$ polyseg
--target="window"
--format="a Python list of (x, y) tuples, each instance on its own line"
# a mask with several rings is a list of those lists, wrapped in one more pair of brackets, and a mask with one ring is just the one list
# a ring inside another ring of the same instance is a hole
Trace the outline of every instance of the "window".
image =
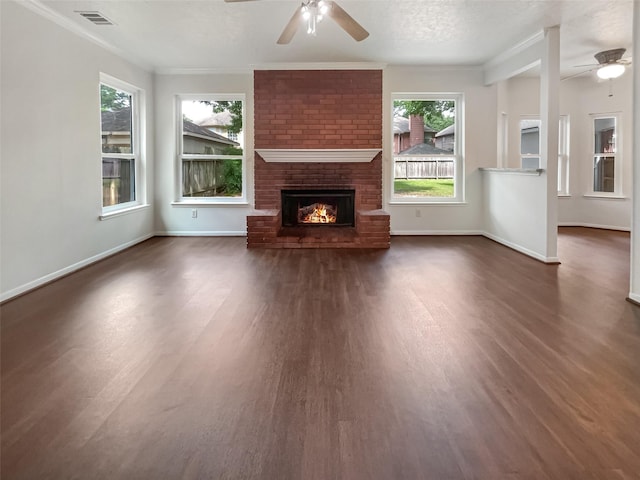
[(140, 178), (140, 154), (141, 150), (139, 113), (138, 113), (141, 91), (135, 87), (108, 76), (102, 74), (100, 86), (101, 114), (102, 205), (103, 211), (107, 212), (129, 207), (138, 204)]
[(620, 194), (620, 161), (618, 157), (620, 157), (619, 119), (617, 115), (611, 115), (607, 116), (592, 116), (593, 137), (593, 193), (616, 194)]
[(245, 163), (243, 139), (244, 97), (236, 95), (203, 95), (195, 97), (180, 97), (178, 102), (179, 108), (179, 130), (180, 196), (182, 200), (225, 200), (233, 202), (244, 199)]
[(569, 117), (565, 115), (560, 115), (559, 136), (558, 177), (558, 194), (565, 196), (569, 195), (569, 152), (570, 138)]
[(538, 119), (528, 118), (520, 120), (520, 145), (521, 167), (527, 169), (536, 169), (540, 168), (540, 133), (541, 121)]
[(463, 202), (463, 158), (462, 151), (463, 139), (462, 94), (393, 94), (393, 182), (392, 201), (401, 203), (428, 202)]
[[(520, 131), (520, 149), (521, 167), (527, 169), (536, 169), (540, 168), (540, 134), (541, 122), (537, 116), (526, 116), (521, 118), (519, 127)], [(559, 120), (558, 153), (558, 195), (568, 195), (569, 167), (569, 121), (568, 116), (562, 115)]]

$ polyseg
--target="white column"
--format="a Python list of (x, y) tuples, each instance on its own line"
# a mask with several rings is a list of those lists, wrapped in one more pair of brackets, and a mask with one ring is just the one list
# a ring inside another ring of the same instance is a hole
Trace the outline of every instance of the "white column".
[[(633, 132), (632, 168), (633, 172), (632, 205), (631, 234), (631, 238), (630, 291), (628, 297), (632, 301), (640, 303), (640, 146), (638, 143), (640, 140), (640, 75), (635, 74), (636, 67), (634, 67), (632, 92)], [(640, 52), (640, 6), (637, 2), (633, 2), (633, 52)]]
[(550, 260), (557, 259), (557, 227), (558, 223), (557, 204), (558, 146), (559, 113), (560, 59), (560, 34), (559, 25), (544, 30), (544, 49), (541, 60), (540, 93), (540, 111), (541, 127), (540, 138), (541, 168), (545, 169), (546, 183), (546, 238), (547, 236), (545, 257)]
[(508, 168), (508, 136), (507, 113), (506, 113), (508, 102), (508, 80), (503, 80), (496, 83), (497, 89), (497, 166), (499, 168)]

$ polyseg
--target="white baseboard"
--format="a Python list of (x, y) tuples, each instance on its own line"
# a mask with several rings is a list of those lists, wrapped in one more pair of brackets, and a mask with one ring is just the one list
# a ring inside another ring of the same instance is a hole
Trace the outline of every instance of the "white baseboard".
[(75, 263), (69, 266), (7, 291), (0, 294), (0, 302), (3, 302), (44, 285), (78, 270), (117, 253), (149, 239), (153, 237), (153, 234), (148, 234), (131, 241)]
[[(0, 294), (0, 302), (6, 301), (87, 266), (155, 236), (237, 236), (246, 237), (246, 231), (158, 231), (153, 234), (149, 234), (128, 242), (54, 272)], [(559, 263), (559, 257), (546, 257), (519, 245), (489, 233), (478, 230), (393, 230), (391, 236), (443, 236), (447, 235), (458, 236), (466, 236), (481, 235), (508, 247), (545, 263)], [(565, 222), (558, 226), (574, 226), (624, 231), (631, 231), (627, 228), (589, 224)], [(640, 296), (629, 293), (629, 298), (640, 303)]]
[(620, 231), (630, 232), (631, 231), (630, 227), (625, 227), (605, 225), (591, 224), (587, 223), (575, 222), (559, 222), (558, 225), (560, 227), (578, 227), (591, 228), (611, 230)]
[(448, 236), (446, 235), (455, 236), (461, 236), (468, 235), (472, 236), (483, 235), (483, 232), (478, 230), (410, 230), (392, 230), (391, 233), (392, 236)]
[(246, 237), (247, 234), (246, 231), (158, 231), (154, 233), (157, 236), (191, 236), (198, 237), (210, 236), (214, 237), (217, 236), (221, 237), (225, 236), (239, 236)]
[(544, 263), (553, 264), (561, 263), (560, 262), (558, 257), (547, 257), (540, 254), (527, 248), (487, 232), (483, 232), (482, 235), (496, 242), (508, 247), (521, 253), (531, 257)]
[(640, 296), (639, 294), (635, 294), (630, 292), (627, 298), (638, 305), (640, 305)]

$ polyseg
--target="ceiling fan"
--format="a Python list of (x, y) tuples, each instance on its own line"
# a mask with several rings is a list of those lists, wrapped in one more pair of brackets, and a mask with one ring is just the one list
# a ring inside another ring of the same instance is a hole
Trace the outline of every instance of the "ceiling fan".
[[(325, 15), (330, 17), (344, 30), (353, 38), (357, 41), (361, 41), (368, 37), (369, 33), (343, 9), (334, 0), (303, 0), (301, 4), (296, 10), (279, 37), (276, 43), (282, 45), (287, 44), (291, 41), (298, 29), (302, 20), (306, 21), (308, 34), (315, 35), (317, 23), (321, 21)], [(254, 0), (224, 0), (228, 3), (251, 1)]]
[(587, 70), (562, 78), (565, 80), (579, 76), (592, 71), (596, 70), (598, 78), (605, 80), (609, 80), (620, 77), (625, 72), (626, 66), (631, 64), (631, 58), (623, 59), (622, 57), (627, 50), (624, 48), (617, 48), (596, 53), (594, 56), (598, 63), (594, 64), (578, 65), (574, 67), (577, 68), (592, 67)]

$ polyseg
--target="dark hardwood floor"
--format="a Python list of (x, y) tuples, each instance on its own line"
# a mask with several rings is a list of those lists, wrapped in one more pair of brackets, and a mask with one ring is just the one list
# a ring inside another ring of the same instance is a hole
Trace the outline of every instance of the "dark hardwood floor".
[(629, 234), (567, 227), (561, 230), (559, 246), (561, 265), (547, 266), (482, 237), (394, 237), (389, 251), (339, 250), (246, 250), (244, 238), (156, 238), (1, 306), (2, 479), (350, 479), (623, 480), (640, 479), (640, 308), (625, 301), (629, 278)]

